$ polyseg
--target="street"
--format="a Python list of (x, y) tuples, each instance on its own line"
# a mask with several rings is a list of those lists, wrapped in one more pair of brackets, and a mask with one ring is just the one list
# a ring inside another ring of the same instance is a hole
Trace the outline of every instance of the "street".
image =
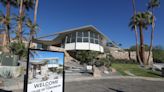
[(164, 81), (154, 81), (139, 79), (123, 79), (119, 78), (121, 79), (108, 79), (94, 80), (82, 81), (70, 82), (66, 82), (65, 88), (65, 92), (164, 92)]

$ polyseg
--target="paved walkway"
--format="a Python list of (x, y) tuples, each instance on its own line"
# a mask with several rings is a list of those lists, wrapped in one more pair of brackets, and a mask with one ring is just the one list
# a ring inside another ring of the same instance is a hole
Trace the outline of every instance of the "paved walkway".
[(134, 78), (109, 78), (107, 79), (92, 80), (78, 81), (66, 82), (65, 88), (65, 92), (164, 92), (164, 81), (160, 80), (162, 79), (156, 79), (158, 80), (152, 79), (148, 80), (139, 78), (140, 79)]

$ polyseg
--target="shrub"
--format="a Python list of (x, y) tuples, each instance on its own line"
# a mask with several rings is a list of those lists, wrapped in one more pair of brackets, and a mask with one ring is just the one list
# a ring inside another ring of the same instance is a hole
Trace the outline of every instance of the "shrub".
[(96, 67), (100, 67), (104, 65), (104, 62), (102, 61), (97, 61), (94, 63)]
[(94, 51), (77, 51), (75, 54), (75, 58), (80, 61), (80, 64), (88, 64), (94, 61), (94, 58), (95, 60), (98, 54), (98, 52)]
[(153, 48), (153, 61), (159, 63), (163, 63), (164, 61), (164, 50), (161, 48)]
[(98, 62), (99, 62), (101, 66), (104, 65), (104, 66), (109, 67), (111, 66), (111, 60), (108, 58), (100, 58)]
[(57, 73), (59, 74), (63, 73), (63, 69), (57, 69)]
[(0, 77), (7, 78), (12, 78), (13, 76), (13, 74), (11, 70), (9, 69), (5, 69), (7, 68), (3, 69), (0, 69)]

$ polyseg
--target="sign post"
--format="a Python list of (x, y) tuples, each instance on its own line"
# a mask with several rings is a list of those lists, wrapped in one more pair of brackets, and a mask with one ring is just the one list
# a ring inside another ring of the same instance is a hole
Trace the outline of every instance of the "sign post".
[(30, 49), (29, 50), (27, 66), (26, 76), (25, 87), (26, 92), (64, 92), (64, 52), (58, 52), (46, 50)]

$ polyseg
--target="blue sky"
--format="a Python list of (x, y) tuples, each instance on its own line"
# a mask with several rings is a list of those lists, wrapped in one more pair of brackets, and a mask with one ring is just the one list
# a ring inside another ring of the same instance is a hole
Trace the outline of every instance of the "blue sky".
[(55, 58), (53, 57), (58, 58), (59, 58), (59, 62), (58, 60), (59, 64), (62, 64), (63, 66), (64, 60), (63, 62), (64, 58), (64, 53), (58, 52), (42, 51), (36, 51), (37, 54), (34, 54), (34, 58), (30, 58), (31, 60), (35, 59), (39, 59), (42, 58), (40, 59), (49, 58)]
[[(41, 30), (38, 34), (38, 36), (41, 36), (51, 34), (56, 32), (63, 31), (69, 29), (87, 25), (92, 25), (96, 27), (107, 36), (112, 40), (118, 43), (121, 43), (123, 48), (127, 48), (135, 44), (135, 38), (134, 33), (128, 26), (129, 20), (132, 15), (133, 15), (132, 6), (132, 1), (130, 0), (39, 0), (39, 4), (38, 15), (37, 21), (40, 26)], [(155, 11), (156, 19), (156, 27), (155, 32), (154, 45), (160, 45), (164, 46), (164, 40), (163, 42), (164, 36), (164, 11), (163, 13), (164, 7), (164, 0), (160, 0), (161, 4), (159, 8)], [(136, 3), (137, 11), (145, 11), (146, 9), (146, 3), (150, 0), (136, 0)], [(145, 36), (145, 43), (149, 44), (150, 40), (150, 29), (144, 32)], [(33, 16), (33, 11), (30, 11), (29, 14), (32, 18)]]

